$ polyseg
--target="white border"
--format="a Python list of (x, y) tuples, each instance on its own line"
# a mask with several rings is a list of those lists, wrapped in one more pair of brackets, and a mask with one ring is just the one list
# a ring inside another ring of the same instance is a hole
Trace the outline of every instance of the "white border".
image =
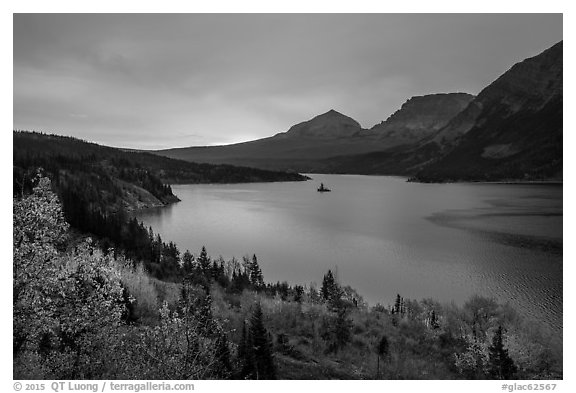
[[(205, 2), (182, 1), (102, 0), (90, 2), (51, 0), (39, 0), (25, 1), (10, 1), (3, 8), (1, 23), (2, 52), (10, 57), (2, 62), (3, 98), (1, 108), (5, 125), (2, 135), (2, 166), (7, 189), (8, 174), (12, 159), (12, 139), (9, 133), (8, 122), (12, 128), (12, 86), (13, 80), (12, 13), (58, 13), (115, 12), (119, 13), (192, 12), (196, 13), (215, 12), (239, 13), (289, 12), (324, 13), (375, 13), (379, 12), (394, 13), (414, 12), (423, 13), (564, 13), (564, 52), (565, 86), (568, 92), (565, 96), (565, 109), (574, 108), (572, 95), (574, 83), (573, 72), (575, 72), (573, 42), (574, 6), (567, 1), (540, 1), (536, 2), (483, 0), (478, 2), (462, 1), (436, 1), (414, 0), (392, 4), (382, 1), (378, 3), (369, 0), (327, 1), (295, 0), (280, 2), (247, 0), (239, 1), (234, 0)], [(311, 391), (325, 389), (344, 391), (359, 389), (363, 391), (422, 391), (439, 392), (452, 391), (481, 392), (502, 391), (499, 381), (283, 381), (259, 382), (229, 381), (196, 381), (196, 391), (269, 391), (273, 389), (280, 392), (296, 390)], [(11, 348), (11, 263), (11, 229), (8, 225), (10, 212), (8, 208), (12, 203), (8, 189), (0, 194), (2, 201), (2, 252), (0, 277), (2, 277), (0, 312), (4, 317), (1, 334), (4, 351), (1, 360), (0, 391), (13, 392)], [(576, 223), (571, 201), (576, 201), (573, 175), (575, 167), (572, 151), (576, 147), (574, 141), (576, 130), (571, 110), (565, 111), (564, 140), (564, 200), (568, 202), (564, 210), (564, 260), (569, 262), (564, 265), (565, 285), (574, 275), (575, 252), (570, 246), (575, 243), (572, 228)], [(558, 384), (557, 391), (565, 391), (570, 386), (576, 387), (573, 371), (574, 327), (574, 314), (572, 310), (574, 295), (573, 286), (564, 285), (565, 320), (564, 325), (564, 381), (554, 381)]]

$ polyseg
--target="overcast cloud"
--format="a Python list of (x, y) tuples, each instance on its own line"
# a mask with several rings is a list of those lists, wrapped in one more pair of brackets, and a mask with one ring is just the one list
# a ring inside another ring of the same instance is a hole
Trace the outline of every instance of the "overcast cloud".
[(261, 138), (285, 131), (292, 125), (333, 109), (352, 117), (367, 129), (385, 119), (411, 96), (441, 92), (466, 92), (475, 94), (518, 61), (537, 54), (562, 39), (562, 15), (433, 15), (347, 14), (313, 15), (219, 14), (159, 15), (18, 15), (14, 17), (14, 128), (59, 133), (114, 146), (151, 149), (197, 145), (225, 144)]

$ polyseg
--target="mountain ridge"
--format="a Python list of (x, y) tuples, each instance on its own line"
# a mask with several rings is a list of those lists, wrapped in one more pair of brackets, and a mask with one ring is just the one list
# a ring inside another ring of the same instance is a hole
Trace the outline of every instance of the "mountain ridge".
[[(345, 155), (369, 153), (389, 149), (408, 143), (412, 143), (433, 132), (443, 125), (474, 97), (465, 93), (442, 93), (422, 96), (407, 101), (407, 105), (395, 112), (396, 117), (390, 116), (396, 123), (396, 131), (387, 129), (387, 135), (377, 128), (363, 129), (358, 122), (350, 117), (332, 109), (309, 120), (295, 124), (286, 131), (267, 138), (230, 145), (178, 148), (152, 152), (178, 159), (215, 164), (224, 163), (262, 168), (303, 172), (324, 172), (324, 160)], [(404, 126), (397, 119), (402, 112), (413, 108), (426, 114), (417, 123)], [(440, 105), (446, 106), (443, 111), (431, 111), (430, 107), (436, 108)]]
[(382, 137), (400, 133), (405, 138), (409, 138), (412, 142), (421, 139), (442, 128), (456, 115), (467, 107), (475, 97), (467, 93), (436, 93), (433, 94), (414, 96), (409, 99), (402, 105), (400, 109), (391, 114), (386, 120), (372, 127), (369, 131), (377, 133)]

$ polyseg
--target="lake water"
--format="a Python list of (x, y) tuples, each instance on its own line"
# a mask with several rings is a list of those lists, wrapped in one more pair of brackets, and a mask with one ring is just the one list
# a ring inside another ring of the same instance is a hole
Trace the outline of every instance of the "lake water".
[[(541, 321), (556, 334), (562, 335), (562, 185), (452, 184), (431, 184), (407, 183), (404, 178), (392, 177), (341, 175), (310, 175), (314, 181), (301, 182), (218, 185), (173, 185), (173, 191), (183, 201), (167, 207), (139, 212), (138, 217), (166, 240), (173, 240), (182, 251), (189, 249), (196, 256), (204, 244), (211, 256), (229, 258), (257, 254), (266, 282), (287, 281), (293, 284), (320, 283), (327, 269), (336, 269), (340, 281), (355, 288), (370, 303), (392, 304), (397, 293), (407, 298), (418, 299), (432, 297), (445, 302), (463, 303), (473, 294), (485, 295), (513, 305), (524, 315)], [(333, 191), (328, 193), (316, 192), (321, 181)]]

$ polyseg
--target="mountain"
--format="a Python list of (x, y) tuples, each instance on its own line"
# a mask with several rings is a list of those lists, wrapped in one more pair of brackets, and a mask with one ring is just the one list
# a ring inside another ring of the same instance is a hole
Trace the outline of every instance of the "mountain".
[(442, 152), (441, 156), (420, 170), (416, 175), (416, 179), (423, 181), (483, 180), (537, 180), (562, 178), (563, 62), (563, 46), (561, 41), (535, 57), (529, 58), (515, 65), (486, 88), (471, 102), (469, 106), (434, 136), (431, 142), (439, 146)]
[(336, 173), (381, 174), (413, 176), (413, 180), (428, 182), (463, 181), (558, 180), (562, 178), (562, 67), (562, 41), (537, 56), (525, 60), (515, 65), (483, 90), (458, 114), (439, 130), (415, 143), (366, 154), (335, 157), (324, 161), (324, 171)]
[(362, 153), (368, 151), (363, 143), (359, 144), (362, 128), (356, 121), (334, 110), (331, 110), (310, 120), (292, 126), (288, 131), (263, 139), (247, 142), (222, 146), (198, 147), (179, 148), (152, 152), (153, 153), (177, 159), (189, 161), (216, 164), (228, 164), (271, 169), (301, 172), (308, 171), (313, 171), (317, 159), (350, 152), (355, 153)]
[(468, 105), (475, 97), (466, 93), (449, 93), (445, 94), (435, 94), (420, 96), (415, 96), (406, 101), (399, 110), (394, 113), (386, 120), (370, 129), (372, 133), (377, 134), (381, 138), (390, 140), (395, 139), (401, 144), (414, 143), (426, 137), (439, 130), (443, 127), (458, 114), (465, 109)]
[(307, 180), (306, 177), (293, 173), (275, 172), (257, 169), (220, 165), (199, 164), (175, 160), (147, 153), (131, 152), (87, 142), (75, 138), (31, 132), (14, 131), (13, 136), (13, 150), (14, 190), (15, 194), (31, 189), (31, 182), (39, 166), (51, 177), (56, 188), (73, 188), (84, 193), (83, 187), (92, 184), (90, 199), (103, 209), (115, 211), (122, 207), (129, 210), (137, 208), (164, 205), (178, 200), (167, 183), (229, 183), (252, 182), (289, 181)]
[(312, 119), (293, 126), (286, 132), (275, 135), (276, 140), (286, 138), (290, 139), (295, 138), (318, 138), (323, 139), (346, 138), (356, 136), (361, 131), (361, 127), (359, 123), (353, 119), (332, 109), (327, 112)]
[(473, 96), (463, 93), (452, 93), (414, 97), (409, 100), (397, 111), (385, 121), (369, 130), (363, 129), (357, 121), (334, 110), (330, 110), (307, 121), (296, 124), (287, 131), (270, 137), (254, 141), (224, 146), (179, 148), (152, 152), (160, 155), (183, 160), (219, 164), (223, 163), (261, 168), (307, 172), (327, 172), (326, 161), (333, 157), (353, 155), (385, 150), (409, 143), (413, 143), (426, 136), (430, 135), (443, 126), (472, 100)]

